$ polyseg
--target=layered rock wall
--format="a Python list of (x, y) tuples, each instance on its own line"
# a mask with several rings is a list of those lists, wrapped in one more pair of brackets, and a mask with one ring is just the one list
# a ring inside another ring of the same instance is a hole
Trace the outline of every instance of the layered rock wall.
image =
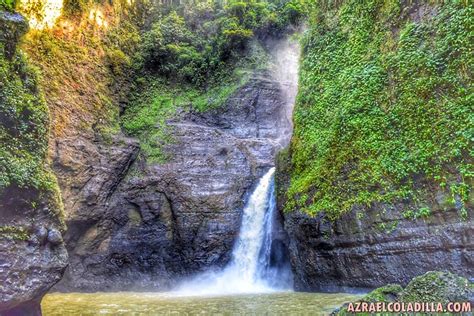
[[(108, 145), (81, 137), (57, 140), (54, 161), (54, 167), (59, 179), (66, 205), (69, 230), (66, 239), (70, 256), (70, 265), (62, 282), (57, 286), (57, 290), (79, 290), (84, 291), (138, 289), (165, 289), (175, 284), (177, 279), (211, 268), (223, 267), (229, 260), (233, 245), (240, 228), (241, 213), (246, 199), (257, 179), (273, 165), (275, 155), (289, 140), (291, 133), (291, 109), (294, 101), (288, 95), (289, 87), (296, 91), (296, 82), (282, 84), (277, 75), (282, 66), (291, 69), (296, 66), (297, 59), (286, 62), (281, 60), (281, 55), (275, 54), (267, 69), (253, 74), (248, 82), (238, 89), (221, 108), (205, 112), (181, 111), (168, 123), (173, 140), (163, 148), (169, 158), (164, 164), (150, 164), (136, 159), (139, 148), (133, 140), (121, 138)], [(286, 41), (269, 43), (270, 52), (289, 47)], [(296, 81), (296, 70), (292, 78)]]
[[(469, 278), (473, 278), (474, 256), (474, 222), (472, 218), (472, 205), (467, 205), (469, 218), (463, 219), (461, 209), (446, 203), (448, 197), (442, 192), (438, 192), (428, 201), (431, 214), (416, 218), (404, 210), (414, 207), (408, 203), (388, 204), (381, 204), (357, 208), (335, 221), (330, 221), (323, 212), (313, 217), (298, 210), (284, 214), (284, 226), (289, 235), (289, 248), (296, 289), (307, 291), (335, 291), (357, 289), (368, 289), (382, 286), (389, 283), (407, 284), (412, 278), (429, 271), (444, 270)], [(287, 182), (284, 171), (279, 173), (276, 185), (283, 189)], [(284, 199), (280, 194), (279, 205), (281, 211)]]

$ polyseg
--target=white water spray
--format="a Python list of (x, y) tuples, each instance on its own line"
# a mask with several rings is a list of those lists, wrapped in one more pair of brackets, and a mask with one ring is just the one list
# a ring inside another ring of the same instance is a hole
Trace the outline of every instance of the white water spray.
[(224, 270), (217, 272), (207, 272), (182, 285), (178, 289), (178, 294), (187, 295), (219, 295), (245, 293), (259, 293), (291, 289), (289, 284), (277, 284), (273, 278), (277, 276), (272, 271), (270, 265), (272, 223), (276, 206), (274, 192), (274, 176), (275, 168), (271, 168), (259, 181), (254, 191), (251, 195), (244, 209), (240, 233), (233, 250), (231, 261)]

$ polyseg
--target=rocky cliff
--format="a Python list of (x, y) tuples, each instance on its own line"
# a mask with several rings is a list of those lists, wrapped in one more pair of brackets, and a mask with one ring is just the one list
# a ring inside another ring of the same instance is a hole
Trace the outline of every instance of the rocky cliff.
[(41, 313), (39, 304), (43, 295), (61, 278), (68, 261), (68, 257), (62, 236), (65, 226), (62, 217), (62, 204), (55, 178), (50, 171), (46, 158), (49, 118), (42, 94), (37, 85), (37, 75), (16, 47), (20, 38), (28, 29), (26, 19), (17, 13), (0, 11), (0, 171), (0, 315), (36, 315)]
[(294, 114), (294, 133), (289, 151), (280, 157), (278, 177), (279, 208), (285, 215), (285, 227), (290, 237), (290, 250), (296, 288), (300, 290), (334, 290), (346, 287), (373, 288), (389, 283), (407, 284), (410, 279), (431, 270), (445, 270), (472, 278), (474, 264), (472, 164), (472, 72), (462, 72), (464, 65), (472, 62), (472, 41), (468, 40), (473, 19), (472, 6), (466, 3), (378, 2), (343, 1), (331, 3), (315, 3), (316, 12), (303, 41), (299, 92)]
[[(56, 140), (53, 166), (58, 177), (67, 210), (66, 223), (70, 228), (65, 238), (70, 256), (70, 264), (64, 278), (57, 287), (58, 290), (79, 290), (164, 289), (174, 284), (178, 278), (214, 267), (221, 267), (227, 263), (240, 225), (241, 211), (255, 181), (274, 164), (274, 156), (289, 140), (291, 133), (291, 109), (296, 88), (296, 71), (283, 71), (281, 67), (296, 69), (296, 57), (289, 61), (280, 50), (291, 49), (286, 40), (269, 44), (275, 53), (273, 61), (267, 70), (257, 72), (219, 108), (205, 112), (181, 110), (166, 124), (171, 128), (173, 140), (163, 148), (169, 160), (162, 164), (151, 164), (137, 158), (139, 147), (132, 139), (116, 138), (109, 144), (90, 138), (80, 136)], [(281, 72), (292, 78), (292, 82), (280, 82)], [(299, 51), (292, 47), (293, 55)]]
[[(289, 236), (289, 251), (294, 275), (295, 289), (303, 291), (320, 291), (363, 290), (382, 286), (388, 283), (396, 283), (405, 285), (413, 278), (429, 271), (443, 270), (452, 272), (471, 279), (474, 262), (474, 222), (472, 216), (461, 220), (462, 207), (460, 203), (453, 205), (449, 200), (449, 194), (442, 190), (437, 190), (431, 187), (433, 191), (425, 200), (427, 212), (415, 211), (405, 211), (416, 209), (414, 202), (405, 200), (397, 203), (375, 203), (369, 207), (363, 206), (356, 207), (336, 220), (331, 219), (323, 212), (313, 216), (299, 210), (284, 212), (284, 226)], [(277, 179), (279, 190), (279, 209), (283, 210), (285, 202), (283, 189), (288, 187), (288, 162), (282, 154), (279, 161), (279, 173)], [(470, 215), (473, 207), (470, 201), (467, 205)], [(420, 182), (420, 186), (429, 186)]]
[(313, 217), (299, 211), (285, 214), (285, 228), (289, 235), (289, 251), (295, 279), (295, 289), (307, 291), (331, 291), (374, 288), (390, 283), (407, 284), (411, 278), (433, 270), (446, 270), (471, 279), (474, 262), (474, 227), (472, 219), (465, 221), (459, 221), (459, 210), (442, 208), (434, 200), (432, 206), (433, 213), (427, 218), (408, 218), (402, 215), (405, 206), (401, 203), (396, 205), (375, 205), (370, 208), (362, 208), (346, 214), (336, 221), (330, 221), (323, 213)]

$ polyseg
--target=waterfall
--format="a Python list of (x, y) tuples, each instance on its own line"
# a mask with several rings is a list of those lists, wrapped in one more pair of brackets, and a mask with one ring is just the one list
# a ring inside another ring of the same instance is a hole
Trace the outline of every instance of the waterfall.
[(243, 211), (241, 229), (233, 250), (231, 262), (222, 271), (214, 272), (207, 272), (198, 276), (194, 279), (181, 285), (178, 289), (178, 293), (189, 295), (217, 295), (243, 293), (257, 293), (291, 289), (291, 273), (288, 267), (282, 268), (272, 267), (271, 259), (272, 253), (272, 241), (273, 223), (275, 219), (276, 203), (274, 188), (274, 178), (275, 168), (271, 168), (259, 181), (255, 189), (249, 198)]
[(268, 207), (273, 204), (270, 199), (272, 195), (274, 167), (261, 178), (255, 190), (250, 197), (244, 210), (243, 215), (241, 229), (236, 245), (232, 255), (232, 260), (225, 272), (231, 275), (238, 275), (241, 285), (251, 288), (256, 285), (260, 285), (261, 280), (259, 270), (267, 262), (261, 262), (266, 260), (265, 256), (259, 257), (264, 241), (268, 236), (264, 233), (267, 233), (265, 227), (270, 217), (271, 209)]

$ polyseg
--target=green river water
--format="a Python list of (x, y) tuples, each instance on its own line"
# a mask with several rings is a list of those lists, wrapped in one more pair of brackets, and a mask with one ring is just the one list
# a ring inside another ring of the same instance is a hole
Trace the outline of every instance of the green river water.
[(185, 297), (175, 296), (169, 293), (143, 293), (122, 292), (118, 293), (93, 293), (89, 294), (79, 293), (55, 293), (46, 295), (41, 303), (44, 316), (91, 315), (326, 315), (344, 303), (357, 299), (359, 296), (352, 294), (300, 293), (290, 292), (263, 294), (241, 295), (206, 297), (189, 296)]

